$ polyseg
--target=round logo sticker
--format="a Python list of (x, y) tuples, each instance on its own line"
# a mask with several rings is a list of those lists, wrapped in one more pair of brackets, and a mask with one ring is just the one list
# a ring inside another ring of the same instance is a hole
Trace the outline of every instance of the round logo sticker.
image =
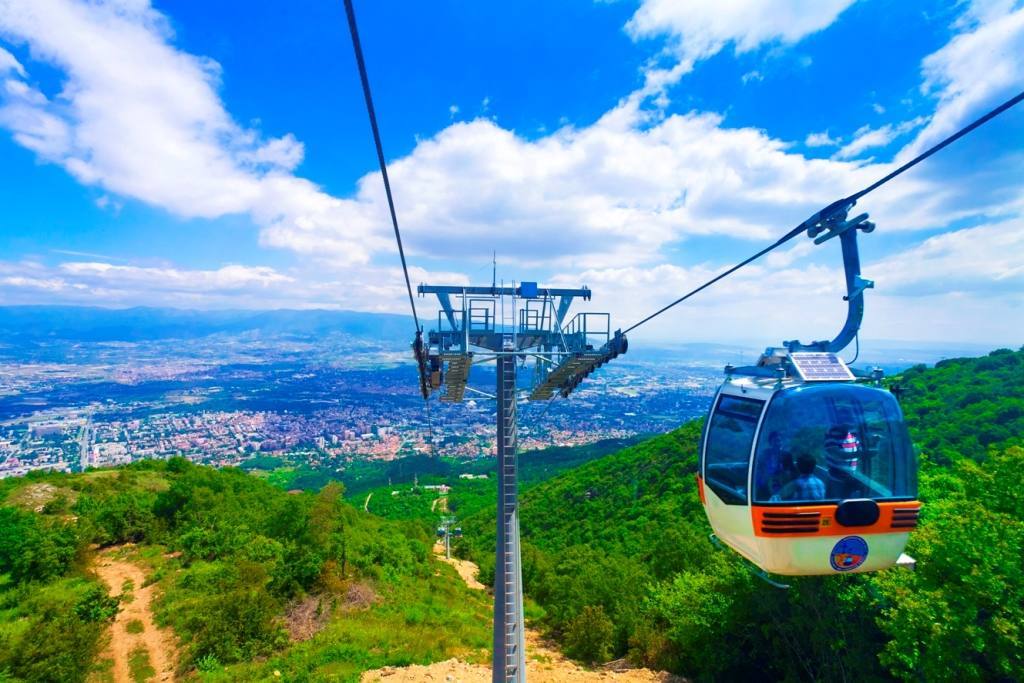
[(831, 565), (834, 570), (842, 572), (854, 570), (861, 566), (868, 556), (868, 546), (865, 540), (858, 536), (849, 536), (838, 541), (831, 551), (830, 560)]

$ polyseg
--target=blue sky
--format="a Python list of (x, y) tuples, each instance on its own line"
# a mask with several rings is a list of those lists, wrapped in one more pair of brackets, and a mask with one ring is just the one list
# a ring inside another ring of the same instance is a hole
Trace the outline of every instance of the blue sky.
[[(779, 1), (567, 2), (356, 2), (361, 32), (414, 279), (455, 283), (487, 281), (492, 248), (498, 251), (499, 277), (594, 288), (594, 310), (610, 310), (624, 326), (784, 232), (821, 206), (860, 187), (1024, 87), (1024, 7), (1021, 2)], [(402, 285), (340, 1), (292, 3), (0, 0), (0, 303), (73, 303), (108, 306), (161, 305), (203, 308), (322, 307), (403, 312)], [(1014, 111), (860, 204), (880, 228), (863, 239), (864, 273), (879, 284), (868, 300), (865, 337), (1019, 345), (1024, 339), (1024, 111)], [(837, 244), (814, 248), (806, 240), (644, 329), (649, 339), (709, 340), (821, 338), (832, 334), (844, 315)]]

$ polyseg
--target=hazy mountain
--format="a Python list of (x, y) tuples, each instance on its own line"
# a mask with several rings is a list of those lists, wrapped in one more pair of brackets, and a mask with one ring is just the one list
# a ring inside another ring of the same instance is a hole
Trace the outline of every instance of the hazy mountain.
[(403, 315), (323, 310), (286, 310), (252, 311), (237, 310), (205, 311), (142, 307), (119, 309), (67, 306), (0, 306), (0, 342), (12, 343), (46, 341), (97, 342), (129, 342), (174, 339), (194, 339), (220, 334), (236, 335), (246, 333), (266, 334), (270, 336), (317, 337), (333, 333), (344, 333), (370, 340), (377, 339), (390, 345), (398, 341), (411, 341), (413, 326), (411, 319)]

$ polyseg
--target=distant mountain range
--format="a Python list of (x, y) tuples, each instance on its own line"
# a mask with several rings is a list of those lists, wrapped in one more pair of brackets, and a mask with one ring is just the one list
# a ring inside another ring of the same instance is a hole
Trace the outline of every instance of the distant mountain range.
[(236, 310), (206, 311), (143, 307), (120, 309), (68, 306), (0, 306), (0, 342), (8, 343), (54, 341), (87, 342), (132, 342), (177, 339), (195, 339), (221, 334), (232, 335), (258, 333), (276, 337), (287, 336), (302, 338), (317, 337), (334, 333), (344, 333), (389, 345), (399, 341), (409, 343), (414, 327), (410, 318), (402, 315), (326, 310), (282, 310), (254, 311)]
[[(413, 326), (411, 318), (404, 315), (335, 310), (221, 310), (207, 311), (149, 307), (119, 309), (75, 306), (0, 306), (0, 345), (33, 345), (49, 342), (132, 342), (200, 339), (217, 335), (239, 336), (243, 335), (310, 340), (330, 335), (345, 334), (387, 348), (406, 348), (411, 341)], [(728, 363), (739, 365), (754, 363), (760, 353), (771, 340), (724, 343), (691, 342), (670, 345), (635, 340), (625, 360), (646, 364), (703, 365), (719, 366)], [(880, 364), (890, 371), (920, 363), (932, 364), (944, 358), (982, 355), (988, 348), (973, 344), (870, 340), (863, 342), (858, 365)], [(842, 354), (848, 358), (854, 355), (852, 348)]]

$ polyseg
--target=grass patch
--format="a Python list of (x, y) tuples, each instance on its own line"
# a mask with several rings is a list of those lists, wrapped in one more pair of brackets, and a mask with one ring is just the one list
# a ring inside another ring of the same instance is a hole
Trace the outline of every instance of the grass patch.
[(100, 658), (95, 662), (87, 679), (88, 683), (114, 683), (115, 680), (113, 672), (114, 661), (111, 658)]
[(125, 629), (127, 633), (132, 634), (139, 634), (143, 633), (145, 629), (142, 621), (137, 619), (133, 619), (126, 624)]
[(138, 647), (130, 653), (128, 662), (132, 680), (136, 683), (143, 683), (155, 677), (156, 672), (151, 664), (148, 651), (143, 647)]
[(234, 665), (204, 676), (206, 681), (261, 680), (275, 678), (275, 670), (281, 673), (280, 680), (325, 680), (358, 681), (362, 672), (382, 667), (432, 663), (454, 657), (473, 663), (490, 662), (491, 632), (491, 602), (487, 593), (468, 589), (452, 568), (437, 562), (429, 578), (405, 579), (378, 587), (378, 593), (386, 599), (364, 610), (339, 610), (326, 627), (309, 641), (295, 644), (281, 654), (269, 658), (266, 662)]

